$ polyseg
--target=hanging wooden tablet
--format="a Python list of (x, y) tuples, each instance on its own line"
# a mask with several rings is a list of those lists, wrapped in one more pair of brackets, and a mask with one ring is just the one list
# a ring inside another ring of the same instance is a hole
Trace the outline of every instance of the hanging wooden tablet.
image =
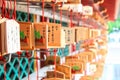
[(74, 43), (75, 41), (75, 28), (71, 28), (71, 43)]
[(20, 26), (20, 35), (21, 49), (24, 50), (30, 50), (34, 49), (34, 28), (32, 23), (28, 22), (19, 22)]
[(48, 23), (43, 22), (39, 23), (34, 23), (35, 31), (35, 47), (38, 48), (44, 49), (49, 48), (58, 48), (65, 47), (65, 40), (64, 36), (65, 38), (65, 33), (63, 32), (61, 28), (61, 24), (52, 23)]
[(97, 37), (101, 36), (101, 30), (97, 29), (95, 30), (93, 30), (93, 36), (94, 38)]
[[(56, 71), (49, 71), (45, 72), (47, 73), (47, 78), (57, 78), (65, 79), (65, 74), (62, 72), (58, 71), (54, 72)], [(55, 80), (56, 80), (57, 79), (55, 79)]]
[(75, 4), (80, 4), (81, 2), (81, 0), (68, 0), (66, 1), (72, 4), (74, 3)]
[(34, 29), (35, 39), (35, 48), (46, 49), (48, 46), (48, 25), (44, 23), (34, 23), (34, 27), (35, 31)]
[[(89, 28), (84, 27), (83, 30), (84, 35), (83, 33), (84, 37), (83, 39), (85, 39), (83, 40), (89, 39)], [(81, 32), (81, 34), (82, 34), (82, 33)]]
[(15, 20), (9, 19), (11, 20), (7, 19), (2, 19), (0, 22), (0, 44), (1, 42), (0, 49), (0, 53), (1, 51), (2, 55), (5, 55), (7, 53), (14, 53), (18, 51), (20, 51), (20, 35), (19, 34), (20, 30), (19, 25)]
[(79, 27), (75, 27), (75, 42), (79, 42), (80, 40), (80, 31)]
[(101, 30), (101, 34), (103, 35), (107, 35), (108, 33), (108, 31), (106, 30)]
[(92, 76), (87, 75), (89, 76), (81, 76), (80, 80), (94, 80), (94, 77)]
[(80, 4), (65, 4), (63, 5), (61, 6), (63, 7), (58, 7), (59, 11), (60, 9), (63, 10), (70, 11), (71, 9), (74, 13), (75, 12), (81, 11), (77, 9), (80, 8), (79, 5)]
[(87, 56), (88, 56), (88, 62), (92, 62), (92, 59), (93, 61), (96, 57), (96, 53), (90, 50), (86, 51), (80, 53)]
[(47, 23), (48, 25), (48, 44), (51, 49), (52, 47), (55, 48), (56, 47), (57, 48), (61, 46), (61, 24), (51, 23)]
[(65, 34), (65, 40), (66, 44), (70, 44), (75, 42), (75, 28), (63, 27), (61, 28), (64, 30)]
[(100, 36), (101, 35), (101, 31), (97, 29), (90, 29), (90, 38), (96, 38)]
[(77, 33), (76, 33), (78, 38), (76, 39), (80, 40), (84, 40), (89, 39), (89, 29), (85, 27), (77, 27), (77, 31), (78, 29)]
[(20, 28), (19, 25), (16, 21), (11, 19), (12, 20), (7, 20), (6, 23), (6, 29), (7, 39), (6, 37), (7, 41), (7, 53), (14, 53), (18, 51), (20, 51), (20, 34), (19, 36), (20, 32)]
[(64, 73), (65, 75), (65, 80), (71, 80), (71, 75), (72, 77), (71, 71), (71, 67), (67, 65), (58, 65), (60, 64), (56, 65), (56, 70)]
[(61, 29), (61, 48), (65, 48), (66, 47), (65, 38), (65, 33), (63, 29)]
[(5, 23), (3, 23), (7, 20), (5, 19), (3, 20), (2, 18), (0, 21), (0, 54), (1, 56), (7, 52), (7, 50), (6, 45), (7, 47), (6, 42), (6, 36), (5, 38), (6, 34), (6, 31), (4, 25), (5, 27)]

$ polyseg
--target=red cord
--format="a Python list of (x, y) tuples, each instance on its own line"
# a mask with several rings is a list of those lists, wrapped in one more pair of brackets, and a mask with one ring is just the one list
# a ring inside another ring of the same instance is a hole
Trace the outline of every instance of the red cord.
[[(30, 18), (29, 9), (29, 0), (27, 0), (27, 8), (28, 18), (28, 22), (30, 22)], [(28, 80), (30, 80), (30, 64), (29, 64), (27, 65), (29, 66), (28, 69), (29, 67), (28, 74)], [(30, 53), (27, 51), (26, 50), (28, 61), (30, 63), (30, 59), (28, 55)]]
[[(54, 51), (54, 62), (55, 68), (54, 68), (55, 80), (56, 80), (56, 49), (54, 49), (53, 53)], [(55, 6), (54, 1), (52, 5), (53, 9), (53, 21), (55, 24)]]
[(6, 80), (6, 64), (4, 64), (4, 80)]
[(4, 12), (5, 18), (7, 13), (6, 10), (6, 4), (5, 0), (3, 1), (4, 3), (4, 8), (5, 14)]
[[(6, 18), (10, 19), (10, 13), (12, 6), (11, 0), (9, 2), (8, 1), (6, 6), (6, 2), (5, 1), (3, 2), (5, 7), (4, 9), (5, 13), (4, 14)], [(8, 6), (8, 10), (7, 8), (7, 4)]]
[(57, 50), (55, 48), (54, 51), (54, 63), (55, 67), (54, 69), (55, 79), (56, 77), (56, 54)]
[(1, 13), (2, 18), (5, 17), (5, 1), (4, 0), (0, 1), (2, 2), (2, 15)]
[(53, 8), (53, 21), (55, 24), (55, 4), (54, 3), (52, 4)]
[(17, 53), (19, 61), (19, 62), (18, 66), (19, 64), (18, 72), (19, 80), (20, 80), (20, 71), (19, 73), (20, 65), (20, 56), (22, 53), (18, 51)]
[(60, 9), (60, 24), (62, 24), (62, 9)]
[(13, 19), (17, 20), (16, 19), (16, 0), (14, 0), (14, 8), (12, 20)]
[[(36, 59), (36, 64), (37, 76), (37, 80), (39, 79), (38, 67), (38, 62)], [(38, 57), (36, 53), (36, 57), (38, 60)]]
[(16, 0), (14, 0), (14, 18), (16, 21)]
[(79, 27), (79, 13), (77, 13), (77, 19), (78, 23), (77, 23)]
[(30, 20), (29, 9), (29, 0), (27, 0), (27, 7), (28, 19), (28, 23)]
[(8, 8), (6, 17), (10, 19), (11, 17), (10, 13), (12, 8), (12, 5), (11, 0), (10, 1), (6, 3), (8, 3)]
[(10, 1), (10, 9), (9, 7), (10, 11), (12, 8), (12, 4), (11, 0)]
[(44, 22), (44, 0), (42, 0), (42, 22)]
[(3, 0), (0, 0), (0, 8), (2, 5), (2, 3), (1, 5), (2, 1)]
[(26, 57), (28, 60), (28, 80), (30, 80), (30, 74), (29, 76), (30, 70), (30, 63), (29, 65), (30, 61), (29, 58), (30, 60), (29, 56), (30, 58), (29, 53), (30, 52), (26, 51)]
[(72, 14), (73, 16), (72, 11), (71, 9), (70, 14), (70, 27), (73, 27), (72, 23), (73, 25), (72, 20)]
[[(9, 18), (9, 6), (8, 2), (5, 2), (5, 3), (6, 15), (5, 13), (6, 18)], [(7, 10), (7, 6), (8, 4), (8, 8)], [(6, 4), (7, 4), (7, 5), (6, 6)]]
[[(67, 9), (67, 14), (66, 14), (69, 19), (69, 12)], [(68, 21), (68, 27), (69, 25), (69, 20)]]

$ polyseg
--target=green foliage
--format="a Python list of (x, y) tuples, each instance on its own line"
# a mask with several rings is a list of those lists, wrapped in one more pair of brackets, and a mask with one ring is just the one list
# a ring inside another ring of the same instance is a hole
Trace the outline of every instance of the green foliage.
[(113, 31), (113, 22), (108, 22), (109, 30), (108, 28), (109, 33), (112, 33)]
[(80, 67), (78, 66), (73, 66), (72, 69), (73, 70), (78, 71), (76, 70), (80, 70)]
[(25, 35), (23, 31), (20, 31), (20, 39), (25, 39)]
[(34, 32), (35, 36), (36, 39), (40, 39), (41, 37), (40, 32), (35, 30)]
[(109, 30), (108, 28), (109, 33), (112, 33), (114, 30), (115, 27), (116, 29), (120, 30), (120, 18), (116, 19), (114, 22), (110, 21), (108, 22)]
[(116, 21), (120, 21), (120, 17), (119, 16), (116, 20)]

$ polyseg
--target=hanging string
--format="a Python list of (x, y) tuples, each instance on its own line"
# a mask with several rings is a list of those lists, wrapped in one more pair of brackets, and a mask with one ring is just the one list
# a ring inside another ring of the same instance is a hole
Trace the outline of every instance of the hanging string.
[(78, 12), (77, 14), (77, 22), (78, 20), (77, 24), (79, 27), (79, 20), (80, 16)]
[(42, 22), (44, 22), (44, 0), (42, 0)]
[(11, 17), (9, 15), (9, 3), (10, 2), (5, 2), (5, 4), (7, 3), (7, 5), (4, 6), (6, 7), (6, 15), (5, 13), (6, 18), (7, 18)]
[[(27, 10), (28, 22), (30, 22), (30, 18), (29, 7), (29, 0), (27, 0)], [(30, 80), (30, 65), (29, 63), (28, 66), (28, 80)], [(27, 55), (31, 54), (27, 51), (26, 52), (26, 57), (28, 58), (28, 62), (30, 63), (30, 59)]]
[(9, 9), (11, 12), (12, 8), (12, 1), (10, 0), (10, 5)]
[[(55, 68), (54, 68), (55, 80), (56, 80), (56, 54), (57, 50), (55, 48), (53, 52), (54, 52), (54, 62)], [(54, 2), (56, 1), (52, 0), (52, 4), (53, 12), (53, 23), (55, 23), (55, 3)]]
[(1, 13), (2, 18), (5, 17), (5, 12), (6, 14), (5, 9), (5, 0), (0, 1), (2, 2), (2, 8), (1, 12), (2, 14)]
[(1, 20), (2, 8), (2, 0), (0, 0), (0, 12), (1, 10), (0, 18)]
[(6, 9), (6, 1), (4, 0), (3, 4), (4, 2), (4, 8), (5, 14), (4, 12), (4, 17), (6, 17), (7, 12), (6, 11), (7, 7)]
[(18, 74), (19, 80), (21, 80), (20, 77), (20, 71), (19, 73), (20, 69), (20, 55), (23, 53), (18, 51), (17, 53), (19, 61), (18, 68), (19, 66), (18, 70)]
[(52, 5), (53, 11), (53, 23), (55, 23), (55, 5), (53, 1)]
[(56, 71), (56, 57), (57, 49), (54, 49), (54, 62), (55, 68), (54, 68), (55, 80), (56, 78), (56, 74), (57, 76)]
[(2, 0), (0, 0), (0, 7), (2, 7)]
[[(69, 11), (67, 9), (66, 18), (69, 18)], [(68, 19), (68, 23), (69, 24), (69, 21)], [(68, 25), (68, 27), (70, 26)]]
[(62, 26), (62, 9), (60, 7), (60, 23)]
[(9, 2), (7, 2), (8, 8), (6, 17), (10, 19), (11, 17), (12, 4), (12, 2), (13, 1), (9, 0)]
[(13, 19), (17, 20), (16, 19), (16, 0), (14, 0), (14, 8), (12, 18)]
[(27, 9), (28, 21), (29, 23), (30, 19), (29, 8), (29, 0), (27, 0)]
[(70, 12), (70, 27), (73, 27), (72, 18), (73, 18), (72, 15), (73, 17), (72, 11), (71, 9)]
[(6, 68), (6, 64), (4, 64), (4, 80), (6, 80), (6, 75), (7, 69)]
[(16, 0), (14, 0), (14, 18), (16, 21)]
[[(29, 54), (30, 54), (27, 50), (25, 54), (26, 54), (26, 56), (27, 60), (28, 58), (28, 63), (30, 63), (30, 58)], [(30, 64), (28, 64), (28, 80), (30, 80)]]
[[(37, 76), (37, 80), (39, 79), (38, 67), (38, 61), (36, 59), (36, 66)], [(36, 56), (36, 58), (38, 58), (37, 53), (38, 52), (35, 52)]]

